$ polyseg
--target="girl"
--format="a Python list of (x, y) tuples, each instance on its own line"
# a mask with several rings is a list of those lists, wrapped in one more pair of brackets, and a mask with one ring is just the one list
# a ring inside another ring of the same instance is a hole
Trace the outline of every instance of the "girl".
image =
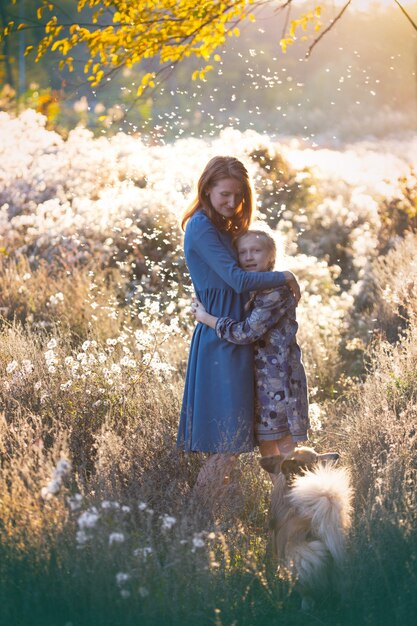
[[(197, 320), (214, 329), (219, 338), (241, 345), (255, 342), (255, 368), (256, 408), (255, 433), (262, 456), (292, 453), (297, 442), (306, 440), (309, 425), (308, 408), (307, 383), (299, 346), (296, 342), (296, 334), (298, 326), (295, 313), (296, 303), (294, 296), (286, 285), (277, 288), (259, 291), (251, 298), (251, 312), (244, 321), (238, 322), (230, 317), (218, 317), (207, 313), (204, 306), (198, 301), (193, 302), (192, 309)], [(240, 266), (245, 270), (252, 272), (268, 272), (275, 266), (276, 248), (274, 239), (264, 231), (252, 230), (237, 238), (236, 245)]]
[[(299, 286), (291, 272), (269, 272), (245, 271), (238, 266), (236, 254), (231, 239), (248, 231), (253, 215), (252, 192), (247, 170), (237, 158), (217, 156), (213, 158), (206, 166), (199, 180), (197, 197), (184, 216), (182, 225), (185, 229), (184, 252), (196, 294), (200, 302), (217, 317), (229, 315), (241, 320), (250, 290), (276, 288), (286, 283), (299, 299)], [(212, 454), (197, 477), (197, 489), (214, 482), (221, 483), (235, 454), (253, 450), (254, 377), (253, 362), (253, 349), (251, 344), (238, 345), (223, 341), (206, 325), (198, 324), (194, 332), (190, 348), (177, 443), (182, 450), (207, 452)]]

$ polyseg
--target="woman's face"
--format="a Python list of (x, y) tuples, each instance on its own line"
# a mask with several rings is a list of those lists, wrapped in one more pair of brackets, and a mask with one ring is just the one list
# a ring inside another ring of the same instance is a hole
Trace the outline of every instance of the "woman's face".
[(207, 193), (213, 208), (220, 215), (227, 218), (232, 218), (237, 208), (241, 203), (243, 199), (243, 191), (241, 183), (236, 178), (225, 178), (218, 181), (208, 188)]
[(239, 264), (244, 271), (254, 271), (258, 272), (267, 271), (271, 262), (271, 256), (269, 251), (262, 240), (262, 238), (254, 234), (248, 234), (239, 238), (236, 245), (238, 254)]

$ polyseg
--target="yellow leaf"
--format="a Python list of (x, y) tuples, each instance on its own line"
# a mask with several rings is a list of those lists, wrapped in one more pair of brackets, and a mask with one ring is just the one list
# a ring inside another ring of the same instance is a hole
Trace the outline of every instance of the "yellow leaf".
[(24, 54), (24, 56), (27, 56), (31, 51), (34, 47), (33, 45), (30, 45), (26, 47)]
[(191, 77), (193, 81), (197, 79), (199, 76), (199, 70), (197, 70), (193, 72), (192, 77)]

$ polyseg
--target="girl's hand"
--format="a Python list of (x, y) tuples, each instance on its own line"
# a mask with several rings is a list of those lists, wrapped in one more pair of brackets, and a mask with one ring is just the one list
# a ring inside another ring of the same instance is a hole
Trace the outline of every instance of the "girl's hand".
[(200, 301), (194, 296), (192, 300), (191, 308), (191, 312), (194, 316), (197, 321), (200, 322), (205, 323), (206, 321), (206, 310)]

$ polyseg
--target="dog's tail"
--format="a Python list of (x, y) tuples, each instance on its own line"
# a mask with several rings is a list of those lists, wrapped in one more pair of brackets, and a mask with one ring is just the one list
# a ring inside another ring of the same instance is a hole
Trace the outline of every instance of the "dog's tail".
[(294, 480), (288, 496), (291, 503), (302, 517), (310, 519), (313, 532), (326, 546), (336, 563), (341, 564), (343, 559), (345, 536), (351, 520), (351, 507), (352, 491), (348, 472), (343, 468), (337, 468), (330, 466), (317, 466), (314, 470), (308, 471)]

